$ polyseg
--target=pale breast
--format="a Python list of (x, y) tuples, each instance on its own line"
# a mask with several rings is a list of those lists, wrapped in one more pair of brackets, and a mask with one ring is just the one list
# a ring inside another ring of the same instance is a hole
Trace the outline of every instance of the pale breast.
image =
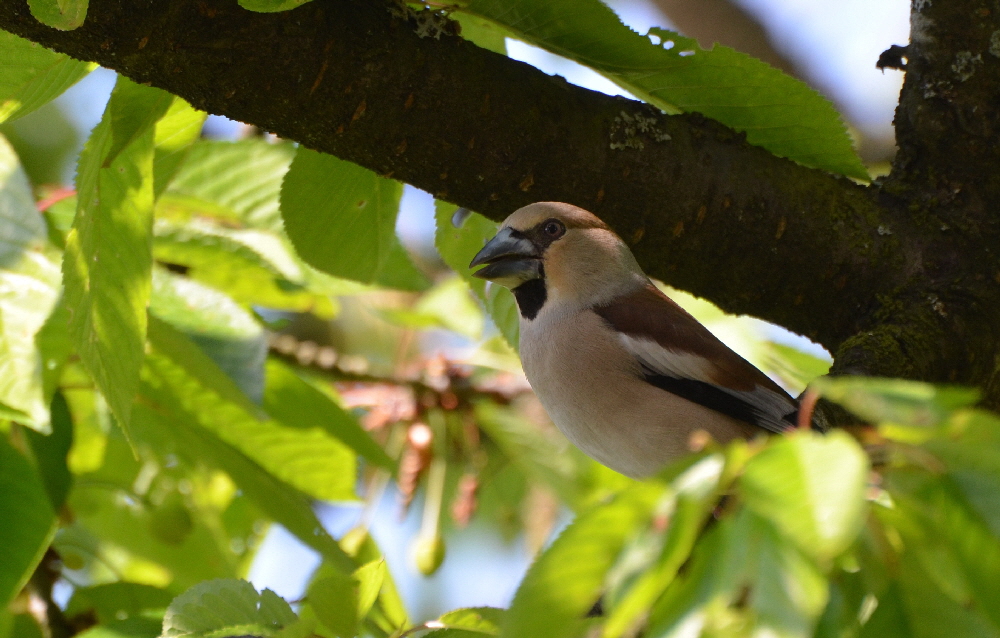
[(671, 460), (688, 451), (689, 434), (698, 429), (706, 430), (721, 442), (745, 435), (746, 426), (733, 419), (648, 384), (641, 378), (639, 365), (622, 347), (604, 320), (589, 310), (560, 312), (550, 304), (532, 321), (521, 319), (521, 358), (525, 374), (553, 422), (580, 449), (603, 464), (629, 476), (642, 477), (655, 473)]

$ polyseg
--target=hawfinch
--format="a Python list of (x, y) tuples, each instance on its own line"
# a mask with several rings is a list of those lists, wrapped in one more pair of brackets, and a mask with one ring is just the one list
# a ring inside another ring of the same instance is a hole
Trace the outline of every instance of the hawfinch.
[(520, 353), (526, 377), (553, 421), (569, 440), (597, 461), (625, 475), (638, 478), (651, 475), (687, 450), (692, 433), (703, 429), (719, 442), (751, 437), (764, 431), (780, 433), (793, 428), (799, 404), (764, 374), (733, 351), (653, 285), (623, 241), (595, 215), (566, 203), (545, 202), (528, 205), (508, 216), (497, 233), (474, 258), (469, 267), (486, 266), (473, 274), (511, 289), (520, 311)]

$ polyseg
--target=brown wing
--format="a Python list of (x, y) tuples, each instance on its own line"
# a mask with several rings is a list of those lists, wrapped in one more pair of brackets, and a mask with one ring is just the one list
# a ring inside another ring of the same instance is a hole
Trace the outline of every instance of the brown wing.
[(619, 334), (622, 344), (637, 358), (647, 382), (690, 400), (738, 419), (779, 433), (791, 428), (797, 408), (796, 402), (762, 372), (730, 349), (689, 314), (650, 283), (644, 288), (592, 309)]

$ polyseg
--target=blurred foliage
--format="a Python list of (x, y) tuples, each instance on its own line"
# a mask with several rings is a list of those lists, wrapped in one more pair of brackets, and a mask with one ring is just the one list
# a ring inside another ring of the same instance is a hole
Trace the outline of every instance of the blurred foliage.
[[(205, 115), (169, 94), (122, 79), (78, 161), (75, 190), (53, 186), (72, 138), (50, 101), (93, 67), (0, 33), (0, 119), (13, 142), (0, 138), (0, 610), (0, 638), (56, 636), (115, 638), (262, 636), (286, 638), (425, 635), (437, 638), (599, 636), (1000, 636), (1000, 417), (975, 409), (975, 392), (892, 380), (821, 378), (830, 362), (810, 349), (771, 341), (761, 323), (727, 317), (709, 304), (674, 291), (670, 293), (736, 350), (796, 392), (807, 387), (859, 416), (859, 426), (823, 436), (807, 431), (719, 447), (708, 442), (645, 483), (624, 478), (584, 457), (551, 426), (520, 373), (516, 306), (509, 292), (471, 277), (466, 265), (497, 225), (442, 201), (435, 206), (437, 268), (420, 271), (394, 233), (401, 185), (334, 158), (262, 136), (227, 142), (199, 139)], [(725, 84), (755, 64), (724, 50), (680, 56), (625, 29), (597, 0), (574, 13), (557, 2), (477, 1), (455, 5), (466, 36), (501, 53), (506, 32), (588, 63), (658, 105), (684, 107), (683, 99), (649, 90), (622, 69), (640, 60), (644, 72), (683, 76), (745, 117), (775, 117)], [(382, 552), (367, 531), (372, 511), (392, 483), (405, 507), (422, 507), (412, 560), (427, 575), (448, 561), (447, 544), (474, 519), (509, 538), (523, 534), (537, 556), (508, 608), (455, 609), (425, 623), (409, 618)], [(276, 522), (322, 558), (301, 601), (287, 601), (244, 580), (262, 539)], [(853, 155), (843, 149), (839, 122), (817, 103), (788, 125), (829, 132), (798, 137), (815, 146), (774, 150), (809, 163), (855, 174)], [(320, 501), (362, 502), (361, 523), (337, 541), (324, 529), (313, 508)], [(87, 2), (36, 1), (32, 13), (57, 28), (72, 28), (85, 14)], [(242, 0), (248, 9), (279, 12), (301, 4), (299, 0)], [(753, 80), (799, 104), (788, 78)], [(576, 516), (547, 547), (560, 509)], [(410, 10), (427, 29), (441, 16)], [(71, 594), (61, 607), (53, 601), (57, 585)], [(550, 22), (553, 11), (573, 18)]]

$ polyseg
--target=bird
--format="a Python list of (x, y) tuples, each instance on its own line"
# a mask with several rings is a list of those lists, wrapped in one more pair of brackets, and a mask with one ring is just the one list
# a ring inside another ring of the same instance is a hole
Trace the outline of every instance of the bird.
[(785, 433), (795, 428), (799, 403), (759, 369), (738, 355), (660, 290), (642, 270), (626, 243), (595, 214), (567, 203), (538, 201), (510, 213), (497, 232), (474, 257), (469, 268), (484, 266), (472, 275), (511, 289), (519, 310), (520, 352), (524, 374), (553, 422), (575, 446), (602, 464), (622, 474), (639, 479), (653, 475), (690, 450), (691, 437), (707, 433), (719, 443), (752, 438), (762, 433)]

